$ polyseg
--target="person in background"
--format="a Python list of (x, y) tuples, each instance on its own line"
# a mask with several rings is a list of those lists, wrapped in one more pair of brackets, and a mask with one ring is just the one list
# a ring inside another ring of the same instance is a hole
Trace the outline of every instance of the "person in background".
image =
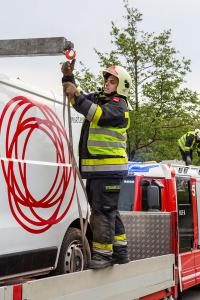
[(79, 144), (79, 165), (82, 178), (87, 179), (86, 184), (86, 189), (91, 210), (91, 216), (93, 233), (92, 256), (90, 268), (95, 269), (99, 269), (107, 267), (117, 263), (121, 264), (129, 262), (126, 236), (125, 229), (118, 210), (118, 200), (121, 181), (127, 175), (128, 169), (128, 160), (126, 150), (126, 141), (127, 137), (126, 132), (130, 124), (129, 113), (127, 104), (127, 100), (131, 84), (131, 78), (127, 71), (121, 66), (113, 66), (103, 69), (102, 76), (104, 81), (102, 93), (95, 92), (87, 95), (80, 92), (76, 85), (73, 73), (74, 63), (67, 62), (62, 65), (63, 78), (62, 76), (62, 82), (65, 93), (76, 111), (84, 115), (85, 119), (82, 127)]
[(178, 141), (179, 149), (182, 156), (182, 158), (186, 164), (187, 165), (191, 165), (192, 163), (193, 153), (196, 149), (198, 156), (200, 162), (200, 129), (195, 129), (195, 130), (185, 133)]

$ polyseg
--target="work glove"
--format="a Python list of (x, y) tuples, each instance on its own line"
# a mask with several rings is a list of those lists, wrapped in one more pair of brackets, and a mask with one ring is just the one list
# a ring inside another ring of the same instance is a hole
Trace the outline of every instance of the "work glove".
[(74, 59), (70, 62), (71, 61), (66, 61), (66, 62), (62, 64), (61, 70), (64, 76), (72, 76), (73, 74), (74, 67), (75, 63), (76, 60)]
[(65, 93), (69, 100), (74, 99), (74, 98), (77, 94), (77, 89), (76, 85), (70, 82), (66, 82), (62, 85), (64, 86)]
[(75, 85), (76, 85), (75, 80), (73, 73), (75, 63), (75, 59), (70, 62), (71, 61), (67, 61), (62, 65), (61, 70), (63, 74), (62, 81), (63, 86), (67, 83), (65, 82), (70, 82), (74, 84)]
[(187, 166), (192, 164), (192, 161), (189, 155), (188, 157), (187, 155), (186, 160), (186, 164)]

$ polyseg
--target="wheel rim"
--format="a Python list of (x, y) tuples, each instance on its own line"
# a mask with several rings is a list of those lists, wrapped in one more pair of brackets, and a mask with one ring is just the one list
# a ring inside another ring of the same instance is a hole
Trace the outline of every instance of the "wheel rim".
[(65, 258), (65, 273), (69, 273), (73, 272), (82, 271), (84, 268), (84, 258), (81, 248), (82, 250), (82, 245), (79, 240), (75, 240), (73, 241), (72, 241), (67, 249), (66, 255)]

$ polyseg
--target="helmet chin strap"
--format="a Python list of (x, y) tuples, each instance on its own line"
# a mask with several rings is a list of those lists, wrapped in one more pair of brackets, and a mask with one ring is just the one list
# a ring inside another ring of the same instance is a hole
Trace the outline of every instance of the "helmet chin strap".
[(107, 94), (109, 93), (105, 93), (103, 94), (107, 97), (111, 97), (116, 96), (121, 98), (125, 100), (126, 101), (127, 101), (127, 97), (126, 97), (122, 95), (119, 95), (116, 91), (111, 93)]
[(105, 93), (104, 91), (105, 96), (109, 97), (112, 96), (110, 97), (117, 95), (117, 92), (116, 91), (111, 93)]

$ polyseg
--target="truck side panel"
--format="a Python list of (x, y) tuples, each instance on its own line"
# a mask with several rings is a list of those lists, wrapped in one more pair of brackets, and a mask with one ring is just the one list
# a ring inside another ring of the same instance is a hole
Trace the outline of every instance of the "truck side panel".
[(172, 233), (172, 213), (154, 212), (120, 212), (122, 218), (125, 226), (128, 244), (129, 256), (131, 260), (136, 260), (156, 256), (164, 255), (168, 254), (173, 253), (172, 246), (172, 235), (175, 233)]
[(84, 299), (91, 300), (96, 299), (103, 300), (128, 300), (136, 299), (143, 296), (151, 294), (158, 291), (172, 287), (174, 284), (174, 255), (167, 255), (158, 257), (131, 262), (129, 264), (119, 265), (99, 271), (94, 271), (90, 270), (66, 275), (57, 276), (55, 277), (32, 281), (23, 284), (23, 295), (22, 299), (37, 300), (41, 299), (46, 300), (50, 299), (55, 300), (67, 299), (74, 300)]

